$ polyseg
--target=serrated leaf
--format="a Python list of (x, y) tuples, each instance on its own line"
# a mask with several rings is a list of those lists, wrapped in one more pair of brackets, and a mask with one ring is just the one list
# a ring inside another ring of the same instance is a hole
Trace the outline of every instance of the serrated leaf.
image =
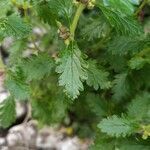
[(109, 137), (104, 133), (102, 133), (98, 131), (96, 134), (96, 136), (94, 140), (94, 141), (93, 145), (92, 143), (89, 150), (106, 150), (106, 146), (108, 150), (114, 150), (114, 148), (116, 145), (116, 139), (114, 138)]
[(107, 89), (111, 87), (111, 83), (112, 82), (108, 81), (108, 77), (109, 73), (101, 69), (99, 69), (98, 70), (97, 65), (95, 61), (89, 61), (88, 63), (89, 65), (87, 71), (87, 73), (88, 77), (86, 81), (89, 86), (93, 86), (95, 90), (98, 90), (99, 86), (101, 89)]
[(29, 34), (31, 30), (30, 26), (26, 23), (17, 15), (13, 14), (14, 15), (9, 16), (6, 18), (1, 18), (0, 21), (0, 31), (4, 37), (7, 37), (12, 36), (16, 38), (22, 38), (28, 36), (28, 34)]
[(141, 121), (142, 119), (145, 120), (145, 119), (149, 120), (150, 118), (150, 94), (145, 92), (146, 93), (140, 94), (142, 95), (137, 95), (128, 106), (128, 115), (134, 119)]
[(89, 106), (90, 107), (92, 112), (96, 114), (97, 116), (101, 118), (102, 117), (106, 115), (107, 113), (108, 105), (107, 107), (107, 102), (98, 95), (94, 94), (88, 94), (86, 98)]
[(9, 49), (10, 54), (9, 57), (9, 64), (12, 64), (10, 65), (18, 63), (21, 58), (22, 58), (23, 52), (27, 47), (27, 43), (26, 39), (22, 39), (24, 40), (17, 40), (13, 43)]
[(65, 117), (66, 113), (67, 106), (68, 106), (63, 97), (60, 97), (63, 95), (56, 95), (58, 96), (53, 95), (52, 97), (47, 97), (47, 98), (43, 95), (42, 99), (33, 99), (32, 101), (33, 117), (37, 119), (42, 123), (45, 125), (46, 124), (51, 124), (59, 122)]
[(129, 66), (131, 69), (135, 69), (138, 70), (142, 68), (146, 63), (149, 63), (150, 65), (150, 59), (140, 57), (136, 56), (138, 57), (133, 57), (129, 62)]
[(73, 0), (66, 0), (68, 1), (64, 0), (59, 1), (61, 0), (49, 0), (49, 4), (50, 8), (51, 9), (56, 12), (57, 12), (58, 15), (61, 19), (61, 17), (64, 18), (70, 25), (70, 20), (72, 16), (73, 10)]
[(27, 84), (24, 76), (20, 70), (16, 70), (15, 72), (13, 71), (9, 71), (7, 75), (7, 77), (5, 83), (6, 88), (8, 89), (12, 96), (13, 95), (16, 99), (23, 100), (28, 99), (30, 94), (30, 90), (28, 84)]
[(98, 128), (100, 128), (102, 132), (106, 133), (110, 136), (119, 137), (123, 136), (124, 137), (128, 135), (129, 135), (134, 132), (136, 128), (135, 127), (135, 126), (132, 121), (124, 117), (121, 117), (121, 118), (115, 115), (112, 116), (107, 118), (108, 119), (104, 119), (98, 124)]
[(13, 98), (11, 97), (9, 97), (6, 99), (1, 103), (0, 104), (0, 127), (6, 128), (10, 126), (15, 120), (16, 115), (15, 102)]
[(59, 84), (60, 86), (64, 86), (65, 88), (66, 93), (72, 98), (74, 99), (77, 98), (80, 93), (81, 92), (78, 92), (83, 90), (83, 85), (82, 81), (86, 79), (87, 77), (86, 71), (85, 68), (85, 62), (82, 57), (82, 55), (78, 47), (75, 43), (71, 43), (64, 51), (64, 52), (61, 58), (60, 59), (60, 65), (57, 67), (56, 72), (61, 74), (59, 78)]
[(56, 20), (58, 20), (64, 22), (64, 19), (69, 25), (70, 23), (73, 11), (73, 1), (71, 0), (48, 0), (47, 2), (45, 1), (40, 2), (42, 3), (38, 3), (37, 7), (37, 11), (38, 11), (40, 17), (44, 19), (43, 20), (51, 25), (52, 25), (56, 24)]
[(140, 51), (144, 49), (144, 48), (148, 48), (150, 44), (150, 39), (149, 37), (143, 38), (132, 38), (124, 36), (118, 36), (114, 38), (113, 39), (109, 44), (108, 47), (108, 51), (115, 55), (120, 55), (135, 54)]
[(113, 93), (114, 93), (113, 98), (116, 100), (120, 100), (126, 97), (130, 94), (130, 89), (131, 89), (129, 80), (128, 79), (128, 74), (126, 73), (121, 73), (123, 74), (119, 74), (115, 76), (115, 80), (113, 81), (114, 85), (112, 89)]
[(121, 35), (134, 36), (142, 32), (141, 27), (135, 19), (131, 16), (124, 13), (119, 12), (118, 10), (113, 7), (104, 6), (99, 3), (97, 5), (102, 11), (104, 15), (107, 19), (112, 27), (114, 28), (117, 33), (117, 34)]
[(22, 62), (21, 68), (22, 68), (25, 75), (28, 81), (34, 80), (38, 80), (44, 77), (45, 75), (49, 75), (51, 72), (54, 65), (54, 64), (51, 58), (48, 54), (42, 53), (36, 56), (32, 56), (32, 57), (27, 59)]
[(147, 146), (145, 143), (145, 145), (139, 142), (139, 144), (137, 140), (136, 141), (128, 140), (122, 140), (122, 142), (120, 142), (119, 147), (118, 145), (119, 150), (149, 150), (150, 148), (150, 147), (147, 143)]
[(110, 65), (111, 69), (112, 69), (116, 72), (123, 72), (127, 67), (127, 60), (124, 56), (114, 55), (113, 55), (109, 53), (107, 53), (107, 58), (106, 58)]
[(51, 25), (56, 25), (56, 21), (55, 21), (57, 18), (57, 14), (50, 9), (48, 3), (49, 2), (43, 2), (38, 5), (36, 7), (37, 12), (40, 18), (41, 19), (46, 23), (50, 24)]
[(107, 6), (111, 7), (118, 11), (118, 12), (130, 15), (132, 15), (134, 11), (134, 8), (131, 2), (131, 0), (104, 0), (104, 5)]
[(96, 39), (101, 38), (105, 36), (106, 36), (106, 35), (109, 30), (109, 24), (105, 21), (104, 17), (100, 17), (102, 18), (95, 19), (91, 19), (88, 24), (85, 25), (81, 30), (81, 36), (85, 39), (89, 41), (95, 40)]
[(149, 147), (149, 143), (145, 144), (132, 137), (128, 139), (122, 138), (111, 138), (107, 136), (102, 135), (104, 134), (99, 133), (94, 142), (95, 143), (91, 145), (90, 150), (106, 150), (106, 146), (108, 150), (116, 150), (114, 149), (119, 150), (149, 150), (150, 146)]
[(38, 84), (34, 81), (31, 83), (35, 83), (33, 87), (32, 88), (32, 97), (31, 101), (33, 116), (34, 119), (38, 119), (38, 121), (44, 125), (47, 124), (49, 125), (55, 123), (60, 123), (65, 116), (67, 112), (67, 109), (70, 103), (72, 103), (72, 101), (68, 100), (64, 93), (63, 93), (61, 88), (58, 88), (58, 86), (56, 83), (56, 81), (57, 77), (55, 76), (51, 77), (45, 78), (42, 80), (40, 80)]

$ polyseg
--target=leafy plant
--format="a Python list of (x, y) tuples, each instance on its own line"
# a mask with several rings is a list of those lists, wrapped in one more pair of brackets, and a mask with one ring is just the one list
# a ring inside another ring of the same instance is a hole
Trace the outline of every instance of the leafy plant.
[[(112, 150), (130, 150), (141, 149), (146, 150), (150, 149), (149, 141), (150, 131), (150, 96), (149, 92), (150, 88), (150, 32), (148, 27), (150, 14), (147, 10), (150, 10), (150, 4), (149, 0), (74, 0), (10, 0), (1, 0), (0, 5), (2, 9), (0, 13), (0, 39), (1, 43), (10, 36), (13, 42), (10, 47), (5, 49), (9, 54), (9, 58), (7, 64), (0, 63), (0, 71), (4, 72), (5, 76), (5, 86), (10, 93), (10, 97), (0, 104), (0, 127), (9, 127), (15, 120), (15, 101), (28, 100), (32, 107), (32, 117), (36, 119), (42, 124), (63, 123), (73, 127), (77, 134), (81, 136), (85, 135), (96, 139), (91, 148), (93, 150), (105, 150), (106, 148)], [(79, 127), (75, 127), (76, 122)]]

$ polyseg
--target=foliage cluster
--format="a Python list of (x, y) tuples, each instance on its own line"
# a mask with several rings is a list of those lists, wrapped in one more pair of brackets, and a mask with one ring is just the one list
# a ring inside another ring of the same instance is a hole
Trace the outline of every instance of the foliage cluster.
[[(147, 11), (150, 9), (150, 0), (139, 0), (0, 0), (0, 42), (9, 37), (13, 38), (13, 43), (7, 51), (9, 54), (9, 59), (5, 66), (0, 63), (0, 69), (4, 71), (6, 78), (5, 85), (10, 93), (10, 97), (0, 104), (0, 126), (6, 128), (10, 126), (15, 120), (15, 101), (29, 101), (32, 107), (32, 117), (36, 119), (42, 124), (64, 123), (69, 126), (72, 125), (81, 136), (85, 135), (95, 137), (95, 141), (91, 148), (93, 150), (110, 150), (149, 150), (150, 124), (150, 45), (149, 24), (150, 12)], [(75, 123), (79, 123), (78, 129)], [(40, 30), (40, 34), (37, 30)]]

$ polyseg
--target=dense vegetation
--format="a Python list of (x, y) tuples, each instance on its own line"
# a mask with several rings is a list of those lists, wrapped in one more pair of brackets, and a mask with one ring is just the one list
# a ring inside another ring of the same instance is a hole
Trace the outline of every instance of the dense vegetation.
[(9, 49), (4, 49), (9, 55), (8, 63), (4, 63), (1, 56), (0, 66), (0, 70), (5, 76), (5, 86), (10, 93), (10, 97), (0, 104), (0, 127), (7, 128), (15, 121), (15, 101), (29, 101), (32, 107), (32, 117), (38, 120), (41, 125), (50, 125), (58, 123), (73, 127), (76, 133), (81, 137), (93, 137), (95, 141), (91, 148), (93, 150), (150, 150), (150, 96), (149, 92), (150, 88), (150, 37), (149, 33), (150, 17), (150, 0), (139, 0), (0, 0), (0, 42), (2, 43), (6, 38), (10, 37), (14, 40)]

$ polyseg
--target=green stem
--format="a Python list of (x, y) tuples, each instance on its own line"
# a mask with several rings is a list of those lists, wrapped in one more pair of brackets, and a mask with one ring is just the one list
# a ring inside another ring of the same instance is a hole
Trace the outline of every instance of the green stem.
[(71, 39), (74, 40), (75, 32), (77, 26), (80, 16), (81, 15), (83, 10), (84, 10), (85, 6), (84, 4), (80, 3), (75, 15), (72, 23), (70, 27)]
[(146, 4), (148, 0), (143, 0), (143, 1), (140, 6), (135, 13), (135, 16), (137, 16), (141, 11)]

